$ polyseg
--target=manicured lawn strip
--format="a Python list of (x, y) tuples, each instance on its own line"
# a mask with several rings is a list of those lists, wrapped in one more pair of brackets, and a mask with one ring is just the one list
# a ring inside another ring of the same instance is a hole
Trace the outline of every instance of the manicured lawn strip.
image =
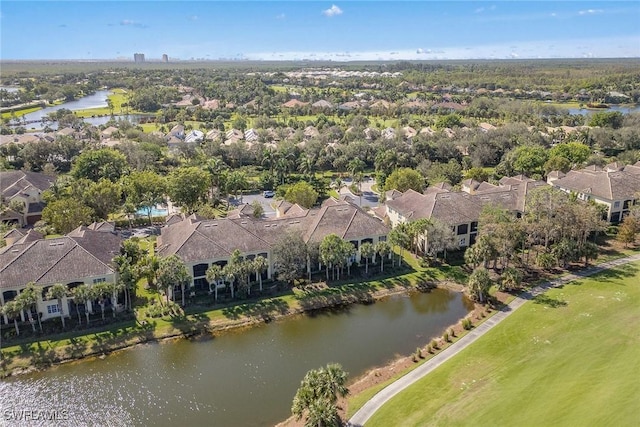
[(635, 373), (640, 371), (640, 327), (636, 319), (640, 302), (640, 263), (635, 263), (599, 274), (593, 278), (577, 281), (562, 288), (549, 290), (536, 301), (530, 301), (499, 325), (451, 360), (395, 397), (371, 418), (367, 426), (397, 425), (400, 419), (403, 426), (418, 425), (516, 425), (520, 426), (561, 425), (637, 425), (640, 387)]

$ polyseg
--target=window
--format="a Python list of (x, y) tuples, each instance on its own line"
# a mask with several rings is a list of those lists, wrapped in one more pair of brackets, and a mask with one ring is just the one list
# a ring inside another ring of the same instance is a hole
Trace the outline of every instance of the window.
[(106, 282), (106, 278), (95, 278), (97, 279), (93, 279), (93, 284), (103, 283)]
[(477, 231), (478, 223), (477, 221), (473, 221), (475, 222), (471, 222), (471, 227), (470, 231), (472, 232), (476, 232)]
[(387, 240), (387, 236), (380, 236), (378, 239), (379, 242), (383, 242)]
[(208, 264), (204, 263), (200, 264), (198, 264), (193, 266), (193, 276), (196, 277), (205, 276), (208, 268)]
[(615, 201), (614, 204), (614, 208), (618, 208), (620, 207), (620, 203), (619, 201)]
[(463, 225), (459, 225), (457, 229), (457, 235), (461, 235), (469, 233), (468, 232), (468, 224), (461, 224)]
[(58, 313), (58, 305), (56, 304), (54, 305), (48, 305), (47, 308), (47, 313), (50, 314), (54, 314)]
[(462, 237), (464, 238), (460, 238), (459, 242), (459, 246), (466, 246), (466, 237)]
[(205, 278), (199, 278), (194, 280), (194, 289), (198, 291), (209, 290), (209, 285)]

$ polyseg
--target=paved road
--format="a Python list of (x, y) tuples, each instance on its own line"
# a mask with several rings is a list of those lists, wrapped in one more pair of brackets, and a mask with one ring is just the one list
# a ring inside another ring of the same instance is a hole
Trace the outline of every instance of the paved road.
[(397, 394), (426, 375), (470, 345), (520, 307), (527, 301), (549, 289), (578, 279), (592, 275), (607, 269), (640, 260), (640, 254), (603, 263), (580, 271), (542, 284), (528, 292), (524, 292), (503, 309), (475, 328), (469, 333), (422, 365), (380, 391), (371, 399), (348, 421), (347, 425), (353, 427), (363, 426), (378, 409)]
[(348, 195), (353, 199), (355, 204), (362, 207), (367, 207), (376, 208), (379, 204), (379, 199), (378, 194), (372, 191), (371, 187), (375, 184), (375, 180), (373, 178), (365, 179), (361, 184), (362, 197), (352, 194), (348, 187), (353, 182), (348, 178), (343, 181), (345, 186), (340, 189), (340, 194), (344, 194)]

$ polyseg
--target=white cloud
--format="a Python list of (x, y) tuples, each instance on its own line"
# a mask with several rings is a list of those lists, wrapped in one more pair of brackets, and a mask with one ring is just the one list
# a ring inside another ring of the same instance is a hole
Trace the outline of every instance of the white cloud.
[(482, 7), (475, 9), (475, 11), (473, 12), (477, 13), (481, 13), (485, 11), (485, 8), (483, 7)]
[(245, 54), (246, 59), (259, 60), (299, 60), (303, 59), (339, 61), (376, 60), (423, 60), (427, 58), (436, 60), (504, 58), (520, 59), (541, 58), (580, 58), (586, 55), (597, 58), (640, 57), (640, 40), (637, 36), (627, 37), (602, 38), (555, 41), (543, 40), (519, 43), (515, 45), (511, 43), (473, 46), (469, 48), (462, 46), (435, 46), (431, 49), (418, 48), (405, 50), (383, 51), (292, 51), (270, 52), (255, 52)]
[(555, 17), (558, 15), (554, 12), (550, 14), (551, 17)]
[(277, 14), (275, 18), (278, 20), (284, 20), (286, 19), (286, 15), (283, 13), (282, 13), (278, 15)]
[(192, 15), (187, 18), (191, 21), (197, 21), (199, 17), (197, 16), (199, 15)]
[(328, 17), (332, 17), (335, 16), (340, 15), (343, 13), (342, 9), (337, 6), (334, 4), (328, 9), (322, 11), (322, 14)]
[(600, 9), (588, 9), (586, 10), (582, 10), (577, 13), (580, 15), (588, 15), (599, 14), (604, 12), (604, 10)]

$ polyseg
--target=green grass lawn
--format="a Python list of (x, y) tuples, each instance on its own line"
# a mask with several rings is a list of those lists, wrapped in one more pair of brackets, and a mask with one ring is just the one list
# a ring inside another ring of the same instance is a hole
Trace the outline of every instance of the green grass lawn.
[[(22, 116), (42, 109), (42, 107), (29, 107), (31, 108), (27, 108), (19, 110), (14, 111), (14, 116), (17, 117), (22, 117)], [(1, 118), (3, 119), (7, 118), (11, 119), (12, 117), (11, 112), (4, 112), (1, 114)]]
[(640, 327), (638, 320), (640, 301), (640, 262), (602, 273), (595, 277), (550, 290), (536, 300), (527, 303), (501, 324), (451, 360), (395, 397), (371, 418), (367, 426), (400, 425), (536, 426), (639, 425), (638, 410), (640, 406)]

